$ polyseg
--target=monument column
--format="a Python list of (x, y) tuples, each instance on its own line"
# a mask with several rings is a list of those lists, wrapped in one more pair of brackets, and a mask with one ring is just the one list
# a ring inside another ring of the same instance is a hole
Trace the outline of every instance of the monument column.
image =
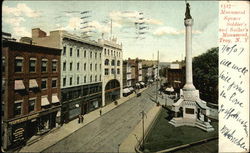
[(187, 4), (186, 11), (185, 16), (186, 16), (184, 20), (185, 30), (185, 40), (186, 58), (186, 83), (183, 89), (184, 90), (195, 90), (195, 88), (193, 84), (192, 66), (192, 30), (193, 20), (190, 14), (190, 6), (188, 2)]

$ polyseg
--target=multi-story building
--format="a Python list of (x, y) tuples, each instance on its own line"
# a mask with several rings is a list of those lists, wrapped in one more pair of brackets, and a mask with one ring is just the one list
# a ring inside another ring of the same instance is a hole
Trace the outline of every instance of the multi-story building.
[(153, 60), (142, 60), (142, 80), (146, 83), (150, 83), (154, 81), (158, 75), (157, 61)]
[(102, 104), (103, 106), (115, 101), (120, 98), (122, 97), (123, 82), (122, 79), (122, 67), (123, 63), (122, 59), (123, 55), (122, 48), (122, 44), (118, 44), (116, 38), (115, 40), (114, 38), (110, 40), (100, 39), (98, 41), (103, 47), (103, 54), (102, 59), (103, 69), (102, 73), (103, 77), (102, 84)]
[(166, 78), (168, 85), (168, 86), (172, 87), (176, 90), (175, 91), (179, 92), (180, 89), (184, 86), (185, 82), (185, 67), (183, 63), (184, 62), (174, 62), (169, 66), (171, 67), (167, 68), (167, 80)]
[(102, 45), (94, 41), (82, 38), (78, 36), (74, 35), (62, 30), (51, 31), (49, 36), (43, 31), (38, 28), (32, 30), (32, 39), (36, 44), (46, 46), (62, 49), (61, 64), (61, 83), (62, 105), (62, 118), (63, 122), (67, 122), (75, 118), (81, 114), (85, 114), (98, 108), (102, 105), (102, 75), (103, 71), (102, 60)]
[(61, 108), (60, 99), (61, 92), (60, 91), (60, 62), (61, 50), (52, 48), (31, 45), (18, 42), (4, 40), (2, 48), (2, 80), (3, 78), (2, 94), (3, 118), (2, 116), (3, 121), (2, 125), (4, 138), (2, 140), (4, 149), (14, 148), (23, 144), (34, 135), (39, 135), (47, 132), (58, 125)]

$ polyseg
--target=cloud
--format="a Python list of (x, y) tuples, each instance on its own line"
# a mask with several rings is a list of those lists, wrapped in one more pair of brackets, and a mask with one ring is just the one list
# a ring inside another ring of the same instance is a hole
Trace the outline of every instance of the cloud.
[(3, 17), (3, 22), (4, 22), (11, 25), (17, 27), (15, 26), (20, 26), (20, 24), (23, 20), (24, 21), (26, 20), (22, 17), (14, 17), (10, 18), (9, 16), (9, 18), (5, 17)]
[(14, 27), (13, 30), (14, 34), (18, 37), (23, 37), (24, 36), (31, 37), (31, 33), (28, 31), (30, 30), (28, 30), (24, 27)]
[(9, 7), (5, 5), (3, 5), (3, 9), (2, 11), (4, 12), (1, 12), (5, 15), (9, 15), (20, 16), (22, 16), (20, 15), (32, 18), (38, 17), (40, 16), (40, 12), (36, 11), (35, 11), (30, 8), (25, 4), (21, 3), (20, 3), (15, 7)]
[[(172, 27), (164, 26), (165, 27), (160, 27), (155, 30), (152, 34), (156, 36), (160, 36), (171, 35), (181, 35), (185, 34), (185, 30), (184, 29), (182, 30), (178, 30)], [(193, 30), (192, 33), (195, 34), (201, 34), (202, 32), (198, 30)]]

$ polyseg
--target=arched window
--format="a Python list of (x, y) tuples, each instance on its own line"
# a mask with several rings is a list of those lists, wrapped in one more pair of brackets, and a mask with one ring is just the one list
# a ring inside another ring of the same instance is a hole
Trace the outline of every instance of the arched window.
[(120, 61), (118, 60), (117, 62), (117, 66), (120, 66)]
[(109, 60), (107, 58), (105, 61), (105, 65), (109, 65)]
[(114, 66), (115, 64), (115, 60), (112, 60), (111, 65)]

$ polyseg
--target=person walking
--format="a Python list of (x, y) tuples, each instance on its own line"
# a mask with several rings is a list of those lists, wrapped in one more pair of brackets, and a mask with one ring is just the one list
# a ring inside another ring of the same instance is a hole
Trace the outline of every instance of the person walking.
[(99, 110), (100, 113), (100, 117), (102, 114), (102, 109), (100, 109), (100, 112)]
[(84, 115), (82, 115), (82, 122), (81, 120), (82, 124), (84, 120)]

